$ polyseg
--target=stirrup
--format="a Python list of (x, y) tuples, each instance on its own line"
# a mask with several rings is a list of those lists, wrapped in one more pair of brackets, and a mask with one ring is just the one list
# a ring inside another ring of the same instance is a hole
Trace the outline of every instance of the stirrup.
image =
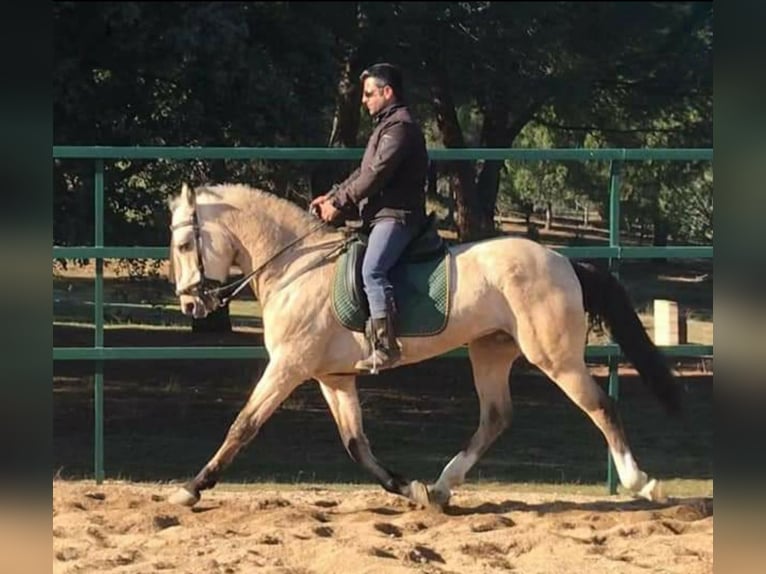
[[(391, 368), (397, 364), (400, 357), (399, 354), (390, 355), (381, 349), (373, 349), (370, 355), (366, 358), (356, 362), (354, 368), (359, 371), (365, 371), (371, 374), (378, 374), (381, 369)], [(379, 351), (385, 355), (385, 359), (379, 359), (378, 356)]]

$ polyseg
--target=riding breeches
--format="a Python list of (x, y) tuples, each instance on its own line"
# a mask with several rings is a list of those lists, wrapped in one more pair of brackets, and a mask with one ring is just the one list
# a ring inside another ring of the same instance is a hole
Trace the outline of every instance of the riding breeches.
[(376, 222), (371, 229), (362, 267), (362, 276), (372, 318), (381, 319), (386, 317), (387, 305), (387, 297), (393, 301), (394, 291), (388, 276), (389, 271), (397, 262), (401, 255), (417, 232), (417, 227), (407, 225), (397, 220), (388, 218)]

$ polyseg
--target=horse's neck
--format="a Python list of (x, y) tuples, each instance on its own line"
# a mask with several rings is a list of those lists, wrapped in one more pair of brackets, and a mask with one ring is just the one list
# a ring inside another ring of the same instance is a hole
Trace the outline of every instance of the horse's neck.
[(270, 216), (258, 216), (244, 212), (238, 217), (233, 218), (229, 226), (239, 244), (237, 264), (245, 275), (257, 270), (254, 280), (255, 294), (263, 306), (283, 279), (305, 264), (317, 250), (310, 248), (331, 239), (333, 234), (321, 228), (317, 229), (318, 220), (313, 221), (306, 218), (285, 217), (285, 222), (281, 222)]

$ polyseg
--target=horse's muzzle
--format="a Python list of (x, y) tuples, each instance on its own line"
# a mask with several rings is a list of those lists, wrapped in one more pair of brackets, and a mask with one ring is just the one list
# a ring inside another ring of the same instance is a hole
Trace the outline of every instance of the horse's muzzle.
[(200, 284), (193, 285), (182, 290), (177, 291), (180, 301), (181, 310), (184, 315), (193, 317), (197, 319), (203, 318), (223, 305), (223, 303), (218, 292), (220, 286), (220, 282), (207, 280)]
[(206, 302), (200, 297), (192, 295), (180, 295), (180, 304), (182, 313), (186, 316), (190, 316), (196, 319), (200, 319), (206, 317), (213, 309), (209, 308)]

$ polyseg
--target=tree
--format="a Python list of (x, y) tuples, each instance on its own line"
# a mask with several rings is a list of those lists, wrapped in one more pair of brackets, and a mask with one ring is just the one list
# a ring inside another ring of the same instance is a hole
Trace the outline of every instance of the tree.
[[(408, 65), (410, 77), (418, 78), (417, 92), (428, 94), (443, 147), (464, 148), (468, 142), (458, 111), (468, 106), (479, 116), (479, 147), (507, 147), (519, 144), (518, 138), (526, 124), (535, 121), (558, 131), (615, 129), (632, 131), (636, 124), (667, 106), (688, 107), (690, 102), (712, 94), (712, 6), (702, 3), (685, 3), (680, 5), (601, 3), (597, 4), (476, 2), (472, 3), (393, 3), (375, 13), (375, 29), (384, 32), (391, 45), (390, 52)], [(477, 239), (494, 233), (493, 217), (503, 162), (489, 161), (476, 163), (454, 162), (447, 166), (456, 183), (458, 233), (461, 240)]]
[[(331, 37), (324, 28), (314, 26), (310, 14), (287, 3), (124, 3), (58, 3), (53, 6), (56, 60), (54, 78), (54, 143), (60, 145), (296, 146), (317, 145), (322, 141), (326, 115), (323, 108), (314, 113), (315, 101), (324, 101), (333, 90), (326, 80), (335, 65), (330, 52)], [(177, 190), (182, 181), (202, 182), (241, 179), (285, 195), (301, 178), (303, 166), (261, 162), (172, 162), (159, 160), (106, 162), (106, 243), (165, 244), (168, 239), (164, 218), (166, 197)], [(93, 236), (81, 223), (91, 207), (92, 165), (60, 161), (53, 165), (57, 210), (78, 214), (78, 219), (55, 217), (54, 240), (59, 244), (87, 244)]]
[[(371, 126), (365, 114), (360, 115), (358, 74), (364, 66), (383, 59), (401, 64), (407, 79), (408, 102), (429, 134), (429, 145), (456, 148), (470, 146), (499, 148), (538, 145), (528, 132), (545, 128), (550, 145), (627, 147), (658, 145), (701, 147), (712, 146), (712, 3), (503, 3), (499, 2), (285, 3), (58, 3), (54, 4), (54, 138), (55, 144), (251, 146), (357, 146)], [(107, 165), (107, 239), (162, 245), (168, 238), (162, 219), (164, 199), (183, 179), (199, 181), (240, 179), (297, 200), (326, 190), (350, 166), (281, 162), (123, 162)], [(505, 168), (503, 161), (459, 161), (437, 166), (452, 182), (459, 240), (466, 241), (496, 234), (493, 218)], [(80, 223), (91, 210), (92, 165), (67, 161), (54, 164), (55, 199), (54, 240), (60, 244), (87, 244), (93, 233)], [(568, 165), (566, 188), (592, 194), (593, 178), (604, 179), (603, 167)], [(685, 174), (672, 188), (693, 189), (684, 183), (701, 176), (700, 170)], [(657, 222), (671, 203), (657, 198)], [(642, 190), (637, 186), (633, 195), (637, 210)], [(645, 192), (660, 199), (670, 191)], [(646, 179), (669, 176), (658, 171)]]

